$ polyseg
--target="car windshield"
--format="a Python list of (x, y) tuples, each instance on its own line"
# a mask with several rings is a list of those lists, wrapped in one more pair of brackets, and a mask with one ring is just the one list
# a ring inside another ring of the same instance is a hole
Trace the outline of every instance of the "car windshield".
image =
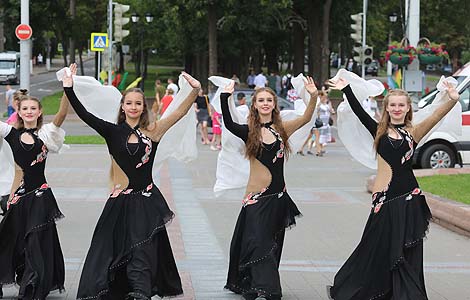
[[(436, 90), (438, 89), (434, 89), (422, 97), (418, 103), (418, 106), (420, 109), (432, 103), (433, 102), (438, 91)], [(458, 85), (457, 86), (461, 84), (466, 78), (466, 76), (457, 76), (459, 77), (454, 77), (457, 79), (458, 83)]]
[(7, 60), (0, 60), (0, 69), (11, 69), (15, 68), (15, 61)]

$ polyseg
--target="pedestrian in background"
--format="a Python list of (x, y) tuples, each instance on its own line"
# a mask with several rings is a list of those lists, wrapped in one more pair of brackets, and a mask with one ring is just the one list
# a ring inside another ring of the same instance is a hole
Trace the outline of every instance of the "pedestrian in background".
[(166, 91), (165, 87), (161, 84), (161, 80), (157, 79), (155, 82), (155, 99), (151, 109), (154, 115), (155, 119), (156, 119), (160, 116), (158, 116), (160, 105), (161, 107), (161, 100), (165, 95)]
[[(105, 138), (108, 150), (113, 159), (113, 166), (120, 166), (114, 170), (122, 174), (118, 177), (123, 178), (123, 182), (116, 182), (116, 188), (108, 199), (96, 226), (88, 253), (83, 268), (77, 294), (77, 299), (149, 299), (153, 296), (166, 297), (176, 296), (183, 293), (181, 282), (168, 236), (166, 226), (174, 217), (163, 196), (153, 181), (152, 176), (153, 164), (159, 143), (170, 128), (188, 113), (192, 107), (201, 84), (187, 73), (181, 74), (193, 89), (186, 98), (174, 111), (157, 121), (150, 122), (144, 94), (141, 90), (136, 88), (127, 90), (121, 98), (117, 124), (108, 122), (89, 113), (74, 93), (74, 78), (68, 74), (63, 80), (64, 89), (74, 110), (81, 119)], [(76, 73), (76, 64), (70, 66), (72, 75)]]
[(208, 98), (207, 94), (206, 96), (201, 88), (198, 95), (195, 100), (194, 106), (196, 113), (199, 128), (201, 136), (201, 141), (203, 145), (207, 145), (211, 144), (208, 134), (208, 123), (210, 118), (212, 118), (210, 112), (211, 112)]
[(324, 125), (318, 129), (319, 133), (319, 139), (316, 145), (316, 156), (323, 156), (325, 153), (324, 148), (328, 143), (332, 141), (331, 129), (330, 125), (331, 121), (331, 115), (335, 113), (335, 111), (332, 106), (330, 100), (329, 102), (328, 96), (325, 92), (319, 91), (320, 103), (318, 107), (318, 120), (319, 118)]
[(236, 86), (239, 86), (240, 84), (240, 80), (236, 74), (233, 74), (231, 79), (234, 81)]
[(255, 89), (262, 88), (266, 87), (268, 82), (266, 76), (264, 75), (264, 71), (261, 69), (260, 69), (254, 80)]
[(256, 75), (254, 71), (254, 69), (253, 71), (251, 68), (250, 73), (247, 77), (247, 84), (250, 89), (254, 89), (255, 87), (255, 79)]
[(7, 84), (6, 87), (5, 97), (5, 101), (7, 108), (7, 114), (9, 118), (15, 111), (14, 107), (13, 106), (13, 96), (16, 91), (15, 89), (12, 89), (11, 85)]
[(164, 113), (170, 104), (173, 100), (174, 95), (174, 90), (170, 88), (167, 88), (165, 96), (161, 99), (160, 106), (160, 113), (159, 111), (160, 117), (162, 117)]
[(222, 132), (221, 127), (221, 114), (219, 114), (213, 107), (211, 108), (212, 114), (212, 131), (213, 135), (210, 149), (216, 151), (221, 149), (221, 136)]
[(179, 89), (179, 88), (174, 82), (173, 78), (168, 78), (167, 80), (168, 86), (167, 84), (167, 89), (172, 89), (173, 91), (173, 95), (176, 95), (178, 93)]

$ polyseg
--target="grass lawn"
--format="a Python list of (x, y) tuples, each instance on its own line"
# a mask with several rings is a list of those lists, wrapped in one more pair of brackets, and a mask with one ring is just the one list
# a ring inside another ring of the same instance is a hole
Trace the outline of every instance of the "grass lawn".
[(105, 140), (101, 136), (95, 135), (86, 135), (82, 136), (66, 136), (65, 139), (65, 144), (105, 144)]
[(59, 108), (60, 104), (60, 100), (63, 94), (63, 90), (48, 96), (46, 96), (41, 99), (41, 103), (43, 107), (43, 114), (46, 115), (52, 115), (56, 114)]
[(417, 178), (417, 179), (422, 190), (445, 198), (450, 199), (464, 203), (470, 204), (470, 174), (459, 174), (457, 175), (438, 175), (422, 177)]

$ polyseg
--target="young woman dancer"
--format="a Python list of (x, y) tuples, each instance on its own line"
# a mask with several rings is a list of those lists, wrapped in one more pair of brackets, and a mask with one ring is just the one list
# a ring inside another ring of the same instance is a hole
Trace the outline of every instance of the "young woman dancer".
[(68, 100), (63, 96), (59, 110), (52, 123), (43, 125), (42, 107), (39, 99), (25, 95), (19, 98), (17, 111), (18, 119), (15, 127), (0, 121), (0, 137), (7, 141), (12, 150), (14, 161), (22, 170), (15, 175), (13, 193), (7, 203), (7, 211), (0, 225), (0, 286), (15, 283), (19, 285), (19, 299), (43, 299), (53, 290), (63, 291), (65, 271), (63, 255), (61, 249), (57, 232), (55, 221), (63, 217), (52, 192), (48, 185), (44, 174), (46, 158), (49, 152), (57, 152), (62, 146), (65, 134), (60, 128), (66, 116), (68, 107)]
[(304, 87), (312, 97), (302, 117), (289, 121), (282, 122), (275, 92), (268, 88), (260, 88), (254, 92), (247, 125), (241, 125), (233, 122), (229, 109), (228, 98), (233, 93), (234, 82), (227, 86), (221, 96), (221, 106), (224, 123), (227, 129), (245, 142), (246, 155), (250, 162), (250, 174), (242, 209), (239, 215), (232, 239), (230, 251), (230, 261), (226, 288), (236, 293), (241, 294), (247, 299), (281, 299), (282, 294), (278, 270), (284, 241), (285, 228), (295, 225), (295, 218), (301, 214), (286, 191), (283, 171), (284, 159), (289, 153), (288, 137), (311, 120), (315, 107), (318, 93), (312, 78), (308, 77)]
[[(128, 185), (122, 190), (114, 191), (107, 202), (94, 232), (90, 248), (83, 268), (78, 291), (77, 299), (149, 299), (155, 295), (162, 297), (182, 294), (182, 287), (165, 226), (174, 216), (162, 195), (152, 180), (152, 168), (158, 144), (165, 132), (187, 113), (192, 106), (201, 84), (189, 75), (183, 72), (184, 77), (194, 89), (180, 106), (166, 117), (149, 124), (146, 104), (143, 92), (139, 89), (130, 89), (122, 96), (117, 125), (98, 118), (87, 111), (74, 92), (72, 75), (68, 75), (63, 80), (64, 89), (78, 116), (105, 138), (110, 153), (117, 164), (127, 177)], [(76, 64), (71, 66), (72, 74), (76, 74)]]
[(391, 90), (384, 99), (384, 112), (378, 124), (363, 108), (355, 96), (351, 87), (345, 79), (340, 78), (336, 81), (331, 81), (332, 88), (342, 90), (346, 96), (352, 110), (373, 137), (377, 158), (378, 169), (373, 191), (371, 212), (365, 227), (360, 243), (336, 275), (333, 286), (328, 289), (329, 296), (334, 300), (371, 299), (385, 299), (418, 300), (427, 299), (423, 271), (423, 238), (425, 237), (431, 215), (425, 199), (420, 190), (412, 169), (412, 156), (418, 143), (453, 107), (459, 99), (459, 94), (450, 84), (445, 83), (448, 100), (441, 104), (432, 115), (416, 125), (412, 124), (413, 112), (409, 95), (403, 90)]

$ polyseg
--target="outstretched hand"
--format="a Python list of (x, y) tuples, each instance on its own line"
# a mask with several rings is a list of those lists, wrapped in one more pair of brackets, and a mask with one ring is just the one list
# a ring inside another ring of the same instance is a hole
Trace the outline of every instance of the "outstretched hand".
[(444, 84), (447, 90), (448, 95), (451, 100), (455, 101), (459, 100), (460, 96), (456, 89), (455, 88), (452, 84), (446, 81), (444, 81)]
[(191, 87), (195, 89), (200, 88), (201, 86), (200, 82), (189, 74), (183, 71), (182, 73), (181, 73), (183, 77), (187, 80)]
[(304, 83), (306, 91), (312, 96), (315, 97), (319, 96), (318, 95), (318, 90), (316, 86), (312, 77), (308, 76), (305, 78), (304, 79)]
[(66, 72), (65, 71), (65, 75), (62, 81), (63, 83), (63, 87), (72, 87), (73, 85), (73, 78), (72, 76), (76, 75), (77, 71), (77, 65), (74, 63), (70, 65), (69, 70), (70, 68), (70, 73)]
[(341, 90), (349, 84), (345, 79), (341, 78), (339, 78), (339, 79), (335, 81), (332, 79), (328, 80), (328, 84), (332, 89)]
[(235, 82), (232, 80), (228, 85), (224, 87), (223, 93), (228, 93), (233, 94), (234, 90)]

